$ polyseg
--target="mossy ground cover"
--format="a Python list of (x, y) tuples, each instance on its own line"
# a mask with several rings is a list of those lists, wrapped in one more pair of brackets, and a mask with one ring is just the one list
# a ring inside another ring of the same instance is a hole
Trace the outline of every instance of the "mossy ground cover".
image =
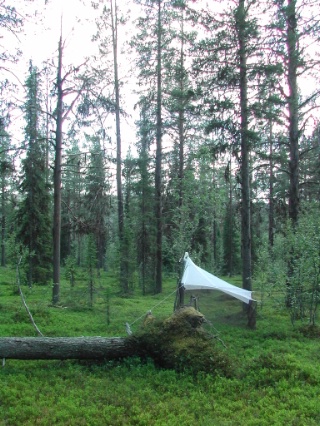
[[(258, 310), (257, 331), (248, 330), (240, 302), (218, 293), (200, 295), (199, 304), (200, 310), (210, 322), (206, 329), (215, 336), (213, 343), (218, 351), (229, 358), (232, 368), (232, 375), (214, 374), (202, 371), (196, 373), (188, 369), (161, 369), (148, 359), (131, 358), (119, 362), (29, 361), (8, 360), (0, 372), (0, 426), (39, 425), (202, 425), (232, 426), (237, 425), (284, 425), (311, 426), (320, 424), (320, 372), (318, 367), (320, 362), (319, 339), (316, 332), (306, 336), (297, 325), (293, 329), (288, 315), (269, 297)], [(116, 278), (109, 273), (96, 280), (94, 304), (91, 309), (84, 275), (72, 289), (67, 282), (62, 283), (60, 307), (51, 307), (51, 289), (46, 287), (23, 288), (26, 300), (36, 323), (45, 336), (76, 336), (87, 335), (114, 336), (125, 335), (125, 322), (131, 323), (134, 333), (140, 329), (144, 313), (151, 309), (155, 318), (165, 318), (172, 314), (174, 295), (170, 296), (175, 286), (175, 279), (165, 281), (163, 294), (155, 296), (142, 296), (137, 290), (131, 298), (119, 297)], [(0, 336), (36, 336), (36, 332), (30, 321), (15, 287), (15, 272), (3, 267), (0, 271)]]

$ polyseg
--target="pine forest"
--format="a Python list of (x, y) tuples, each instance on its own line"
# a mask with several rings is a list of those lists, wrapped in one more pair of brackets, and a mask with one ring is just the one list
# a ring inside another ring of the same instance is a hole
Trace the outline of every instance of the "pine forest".
[[(2, 361), (0, 395), (0, 426), (56, 425), (253, 426), (285, 425), (312, 426), (320, 425), (319, 390), (320, 219), (320, 0), (0, 0), (0, 319), (0, 357)], [(200, 268), (253, 295), (248, 305), (220, 292), (186, 293), (184, 309), (176, 309), (186, 252)], [(53, 341), (42, 353), (38, 346), (52, 339), (80, 339), (71, 356)], [(20, 346), (23, 355), (10, 355), (14, 344)]]
[(319, 298), (319, 267), (320, 101), (320, 11), (318, 2), (313, 0), (217, 1), (209, 2), (178, 0), (95, 1), (87, 7), (93, 17), (87, 39), (93, 53), (76, 63), (69, 60), (68, 39), (77, 37), (76, 32), (65, 35), (63, 14), (55, 25), (59, 28), (54, 50), (39, 62), (25, 56), (22, 40), (35, 25), (45, 26), (44, 16), (54, 1), (43, 2), (21, 1), (14, 5), (1, 1), (2, 46), (1, 59), (1, 145), (0, 153), (1, 193), (1, 266), (20, 264), (26, 285), (52, 285), (52, 303), (59, 303), (61, 268), (86, 267), (92, 274), (112, 270), (118, 274), (119, 292), (128, 296), (138, 289), (144, 294), (162, 293), (163, 276), (177, 272), (177, 262), (186, 250), (204, 267), (214, 273), (226, 276), (242, 275), (242, 288), (255, 291), (255, 279), (259, 286), (278, 286), (285, 304), (295, 312), (307, 307), (312, 323)]

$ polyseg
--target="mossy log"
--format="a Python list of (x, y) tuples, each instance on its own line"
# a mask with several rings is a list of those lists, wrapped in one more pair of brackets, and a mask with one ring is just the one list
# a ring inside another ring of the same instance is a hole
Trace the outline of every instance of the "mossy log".
[(133, 340), (128, 338), (116, 337), (111, 338), (93, 337), (2, 337), (0, 340), (0, 358), (25, 360), (48, 359), (104, 359), (109, 360), (122, 358), (134, 355), (137, 351), (133, 344)]

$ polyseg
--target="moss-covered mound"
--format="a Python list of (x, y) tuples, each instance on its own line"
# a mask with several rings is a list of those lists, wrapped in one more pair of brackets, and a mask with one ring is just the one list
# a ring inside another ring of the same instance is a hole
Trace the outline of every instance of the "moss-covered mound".
[(139, 348), (140, 355), (147, 358), (151, 357), (158, 366), (165, 368), (170, 368), (179, 371), (187, 370), (196, 373), (203, 372), (230, 377), (233, 371), (231, 362), (220, 342), (213, 336), (205, 331), (201, 325), (206, 321), (202, 314), (191, 307), (178, 309), (171, 317), (161, 321), (157, 320), (150, 316), (147, 316), (142, 330), (134, 337)]

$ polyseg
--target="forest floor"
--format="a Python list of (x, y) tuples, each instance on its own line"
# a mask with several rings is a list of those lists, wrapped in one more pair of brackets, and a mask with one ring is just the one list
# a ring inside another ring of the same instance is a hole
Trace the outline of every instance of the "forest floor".
[[(315, 426), (320, 424), (320, 362), (319, 337), (308, 337), (302, 332), (303, 320), (292, 325), (280, 295), (266, 294), (258, 307), (257, 330), (248, 330), (240, 302), (220, 293), (211, 292), (199, 295), (199, 308), (208, 321), (207, 330), (217, 337), (213, 344), (230, 359), (233, 373), (229, 376), (160, 369), (150, 360), (131, 358), (116, 362), (43, 361), (30, 361), (8, 360), (0, 370), (0, 426), (39, 425), (104, 425), (113, 426), (128, 425), (185, 426), (201, 425), (205, 426), (270, 425)], [(74, 288), (66, 281), (62, 281), (60, 307), (51, 306), (51, 286), (22, 287), (26, 302), (38, 327), (45, 336), (126, 336), (125, 323), (129, 323), (134, 333), (140, 329), (145, 314), (149, 309), (157, 319), (172, 315), (176, 278), (164, 280), (163, 294), (142, 296), (138, 288), (131, 297), (119, 297), (116, 277), (109, 273), (95, 279), (95, 288), (92, 307), (84, 272), (79, 270)], [(17, 289), (15, 271), (9, 268), (0, 268), (0, 336), (37, 336), (36, 332), (23, 305)], [(240, 285), (237, 279), (229, 282)]]

